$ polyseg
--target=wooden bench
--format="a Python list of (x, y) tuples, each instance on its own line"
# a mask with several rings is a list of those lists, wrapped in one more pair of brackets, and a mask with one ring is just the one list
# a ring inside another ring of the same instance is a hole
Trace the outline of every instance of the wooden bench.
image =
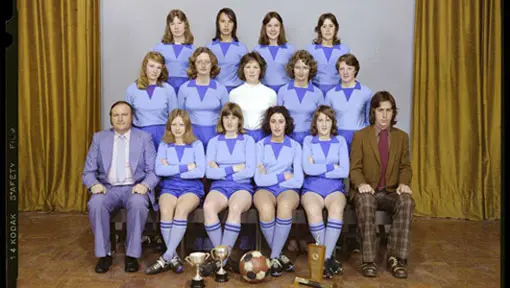
[[(110, 234), (111, 248), (112, 252), (116, 251), (118, 241), (123, 240), (126, 232), (126, 209), (121, 209), (112, 216), (110, 223)], [(342, 235), (339, 241), (345, 247), (348, 240), (358, 237), (358, 233), (349, 228), (357, 223), (355, 211), (352, 205), (347, 204), (344, 211)], [(255, 242), (257, 250), (261, 250), (263, 237), (259, 226), (258, 211), (253, 207), (246, 212), (242, 214), (241, 224), (251, 224), (256, 226), (255, 234), (256, 236)], [(392, 221), (391, 216), (387, 213), (383, 211), (376, 211), (376, 224), (379, 229), (378, 235), (384, 244), (387, 240), (386, 225), (391, 225)], [(151, 209), (148, 213), (147, 221), (144, 233), (145, 236), (152, 236), (159, 235), (159, 212), (156, 212)], [(197, 208), (188, 216), (188, 224), (200, 224), (204, 223), (203, 208)], [(301, 206), (294, 211), (293, 220), (293, 224), (307, 224), (306, 214)], [(228, 213), (228, 208), (219, 214), (219, 218), (222, 224), (226, 221)], [(186, 256), (186, 251), (185, 242), (183, 239), (180, 246), (180, 252), (181, 256)], [(325, 209), (322, 216), (327, 220), (327, 213)]]

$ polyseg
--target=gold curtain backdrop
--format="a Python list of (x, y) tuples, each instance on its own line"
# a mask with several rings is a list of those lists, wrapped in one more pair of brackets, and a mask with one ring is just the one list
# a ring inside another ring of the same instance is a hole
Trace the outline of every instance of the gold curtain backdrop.
[(417, 0), (415, 14), (415, 46), (412, 127), (412, 166), (414, 177), (412, 185), (416, 202), (415, 214), (428, 216), (476, 219), (500, 219), (500, 201), (501, 109), (501, 9), (499, 0), (485, 1), (466, 1)]
[(83, 0), (18, 0), (19, 23), (19, 128), (19, 162), (21, 168), (19, 174), (19, 210), (66, 211), (85, 211), (88, 196), (81, 182), (81, 176), (85, 157), (93, 132), (100, 130), (100, 34), (99, 1)]

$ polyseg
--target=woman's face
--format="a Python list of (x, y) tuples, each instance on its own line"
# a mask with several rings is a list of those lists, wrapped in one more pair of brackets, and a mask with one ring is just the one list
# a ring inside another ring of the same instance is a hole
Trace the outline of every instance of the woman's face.
[(270, 118), (270, 127), (272, 135), (272, 136), (277, 137), (283, 137), (285, 134), (285, 130), (286, 124), (285, 117), (280, 113), (274, 113)]
[(246, 80), (247, 83), (254, 84), (258, 84), (260, 76), (260, 66), (258, 62), (254, 60), (250, 60), (244, 67), (244, 73)]
[(338, 72), (340, 76), (343, 83), (353, 83), (351, 82), (355, 80), (355, 72), (356, 74), (355, 66), (350, 66), (348, 65), (343, 61), (339, 63), (339, 68)]
[(171, 121), (171, 131), (175, 138), (182, 138), (186, 131), (184, 130), (186, 130), (182, 117), (178, 116)]
[(206, 53), (200, 53), (197, 57), (195, 61), (195, 67), (197, 71), (197, 74), (201, 76), (210, 76), (211, 68), (211, 63), (210, 56)]
[(281, 24), (276, 18), (272, 18), (265, 26), (266, 32), (266, 34), (270, 41), (271, 40), (277, 40), (280, 34)]
[(332, 41), (335, 35), (336, 31), (334, 23), (329, 19), (325, 19), (321, 27), (320, 28), (322, 39), (326, 41)]
[(323, 113), (320, 113), (317, 119), (316, 125), (319, 137), (320, 136), (330, 136), (333, 120)]
[(221, 36), (227, 37), (231, 37), (232, 32), (234, 27), (234, 23), (225, 13), (221, 13), (218, 21), (219, 23), (219, 25)]
[(174, 18), (170, 24), (170, 31), (174, 38), (175, 37), (181, 37), (184, 35), (185, 29), (185, 22), (180, 20), (178, 17), (174, 17)]
[(145, 72), (148, 79), (148, 80), (152, 82), (157, 80), (160, 76), (162, 72), (163, 65), (151, 59), (148, 59), (148, 61), (146, 65), (146, 69)]
[(222, 118), (222, 122), (224, 129), (227, 133), (236, 133), (238, 132), (239, 124), (239, 118), (236, 116), (232, 114), (225, 116)]
[(309, 81), (310, 67), (304, 63), (302, 59), (301, 59), (297, 61), (294, 67), (294, 72), (295, 80), (298, 81), (303, 82), (307, 82)]

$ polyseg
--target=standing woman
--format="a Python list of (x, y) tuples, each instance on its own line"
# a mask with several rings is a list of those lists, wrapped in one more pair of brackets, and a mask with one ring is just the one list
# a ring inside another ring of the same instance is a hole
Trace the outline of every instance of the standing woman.
[(126, 94), (126, 100), (134, 109), (133, 125), (151, 134), (156, 150), (163, 136), (165, 129), (165, 124), (171, 111), (177, 107), (177, 100), (174, 89), (166, 82), (168, 78), (168, 74), (163, 56), (157, 52), (148, 52), (142, 62), (138, 79), (128, 87)]
[(302, 145), (304, 137), (310, 134), (310, 127), (315, 109), (324, 102), (324, 97), (322, 91), (317, 87), (312, 84), (311, 79), (317, 74), (317, 63), (313, 58), (311, 54), (304, 50), (298, 50), (291, 58), (286, 67), (287, 73), (292, 80), (281, 88), (278, 93), (278, 105), (284, 105), (289, 111), (296, 124), (294, 131), (291, 137)]
[(294, 264), (281, 252), (291, 230), (293, 212), (299, 205), (299, 191), (303, 183), (303, 176), (300, 144), (289, 137), (294, 127), (293, 120), (285, 106), (275, 106), (267, 109), (262, 127), (268, 136), (257, 142), (257, 166), (254, 179), (257, 186), (257, 190), (254, 195), (254, 203), (260, 218), (260, 227), (271, 250), (271, 275), (275, 277), (280, 276), (283, 271), (289, 272), (294, 270)]
[[(303, 169), (306, 175), (303, 186), (301, 202), (307, 214), (310, 231), (326, 248), (324, 268), (323, 274), (325, 278), (332, 278), (334, 274), (342, 273), (342, 265), (334, 258), (332, 253), (342, 230), (344, 209), (346, 202), (343, 179), (348, 177), (349, 171), (349, 157), (346, 140), (337, 133), (335, 113), (331, 107), (320, 105), (314, 113), (311, 128), (311, 135), (306, 137), (303, 144)], [(324, 207), (328, 213), (327, 225), (324, 225), (322, 214)]]
[(345, 54), (339, 58), (336, 63), (336, 67), (341, 77), (341, 82), (328, 92), (325, 97), (325, 104), (331, 107), (335, 110), (338, 127), (338, 133), (343, 136), (346, 140), (350, 151), (353, 136), (356, 131), (360, 130), (369, 125), (370, 102), (372, 97), (372, 91), (368, 88), (356, 80), (360, 67), (358, 60), (353, 54)]
[(260, 79), (264, 77), (267, 65), (264, 59), (258, 52), (253, 51), (244, 55), (241, 60), (238, 72), (239, 78), (246, 82), (231, 91), (229, 96), (230, 102), (237, 103), (241, 108), (245, 118), (244, 127), (249, 135), (253, 137), (256, 142), (264, 137), (264, 132), (261, 128), (264, 114), (268, 108), (277, 104), (277, 96), (275, 91), (261, 83)]
[(165, 57), (165, 61), (170, 77), (167, 82), (175, 89), (175, 93), (177, 94), (181, 85), (188, 80), (186, 72), (188, 67), (188, 59), (192, 54), (195, 48), (193, 47), (194, 37), (191, 32), (189, 22), (185, 14), (180, 10), (174, 9), (176, 10), (171, 10), (167, 16), (165, 31), (161, 41), (153, 49), (153, 51), (160, 52)]
[(350, 52), (350, 49), (345, 44), (341, 44), (338, 37), (339, 25), (335, 16), (331, 13), (324, 13), (319, 18), (315, 31), (317, 33), (317, 37), (312, 44), (307, 47), (307, 51), (311, 54), (318, 63), (318, 72), (312, 82), (321, 89), (324, 95), (339, 82), (339, 76), (335, 67), (336, 60), (342, 55)]
[(145, 274), (156, 274), (171, 269), (176, 273), (182, 273), (184, 269), (182, 261), (176, 253), (176, 248), (181, 241), (186, 231), (188, 214), (199, 205), (204, 196), (204, 189), (201, 179), (204, 175), (205, 169), (205, 155), (202, 143), (193, 134), (189, 117), (185, 110), (175, 109), (171, 113), (166, 124), (165, 134), (161, 143), (159, 144), (155, 167), (156, 175), (162, 177), (162, 188), (159, 199), (161, 217), (160, 224), (161, 233), (167, 248), (166, 252), (145, 270)]
[[(254, 191), (251, 182), (255, 172), (256, 152), (255, 143), (252, 137), (247, 135), (243, 127), (244, 118), (241, 109), (237, 104), (228, 102), (223, 108), (216, 129), (219, 135), (211, 139), (207, 148), (207, 157), (206, 178), (213, 180), (203, 206), (205, 228), (213, 246), (224, 245), (233, 248), (241, 229), (241, 214), (249, 209), (252, 204), (252, 195)], [(218, 214), (228, 207), (228, 215), (223, 233)]]
[(277, 93), (280, 87), (289, 82), (289, 78), (286, 72), (285, 67), (294, 51), (293, 46), (287, 42), (285, 31), (282, 18), (277, 12), (273, 11), (267, 13), (262, 21), (262, 25), (258, 43), (258, 45), (253, 49), (262, 56), (267, 64), (267, 69), (265, 75), (260, 81), (271, 88)]
[(221, 71), (217, 78), (217, 80), (225, 86), (229, 92), (234, 88), (242, 84), (242, 80), (238, 78), (237, 71), (241, 57), (248, 52), (246, 45), (240, 42), (236, 34), (237, 26), (237, 21), (236, 16), (233, 10), (229, 8), (223, 8), (218, 13), (216, 19), (216, 34), (211, 43), (207, 47), (216, 55)]
[(217, 59), (210, 49), (203, 47), (197, 48), (189, 59), (189, 66), (187, 73), (190, 79), (181, 86), (177, 97), (179, 108), (185, 110), (189, 113), (192, 124), (193, 131), (206, 148), (209, 140), (216, 135), (215, 128), (218, 121), (220, 112), (224, 104), (228, 102), (228, 93), (224, 85), (214, 79), (220, 72)]

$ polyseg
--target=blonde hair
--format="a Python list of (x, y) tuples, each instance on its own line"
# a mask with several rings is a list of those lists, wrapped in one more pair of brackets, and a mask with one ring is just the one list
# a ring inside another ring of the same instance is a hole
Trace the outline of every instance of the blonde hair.
[(223, 134), (227, 133), (223, 125), (223, 117), (225, 117), (231, 115), (235, 116), (239, 119), (238, 126), (238, 133), (242, 133), (242, 134), (246, 133), (246, 132), (243, 127), (244, 127), (244, 119), (242, 111), (239, 105), (235, 103), (231, 102), (227, 102), (223, 107), (220, 113), (220, 116), (217, 123), (216, 128), (216, 132), (219, 134)]
[(151, 60), (158, 63), (162, 65), (161, 73), (158, 78), (156, 82), (158, 86), (162, 86), (164, 82), (168, 81), (168, 72), (165, 64), (165, 60), (163, 56), (158, 52), (149, 51), (143, 59), (138, 78), (136, 81), (137, 87), (139, 89), (146, 89), (149, 83), (146, 71), (147, 67), (148, 61)]
[(161, 41), (165, 44), (174, 44), (174, 41), (173, 36), (170, 29), (170, 23), (172, 23), (174, 18), (176, 17), (185, 24), (185, 28), (184, 35), (185, 39), (183, 44), (193, 44), (194, 40), (194, 37), (190, 29), (190, 25), (186, 16), (185, 13), (180, 10), (176, 9), (174, 9), (169, 12), (167, 16), (166, 21), (165, 31)]
[(172, 122), (178, 117), (181, 117), (184, 123), (185, 128), (185, 132), (183, 136), (183, 142), (186, 144), (192, 144), (197, 139), (193, 132), (191, 122), (188, 114), (185, 110), (179, 109), (174, 109), (170, 114), (166, 123), (165, 132), (163, 137), (162, 142), (169, 144), (175, 143), (175, 137), (172, 132), (171, 129)]

